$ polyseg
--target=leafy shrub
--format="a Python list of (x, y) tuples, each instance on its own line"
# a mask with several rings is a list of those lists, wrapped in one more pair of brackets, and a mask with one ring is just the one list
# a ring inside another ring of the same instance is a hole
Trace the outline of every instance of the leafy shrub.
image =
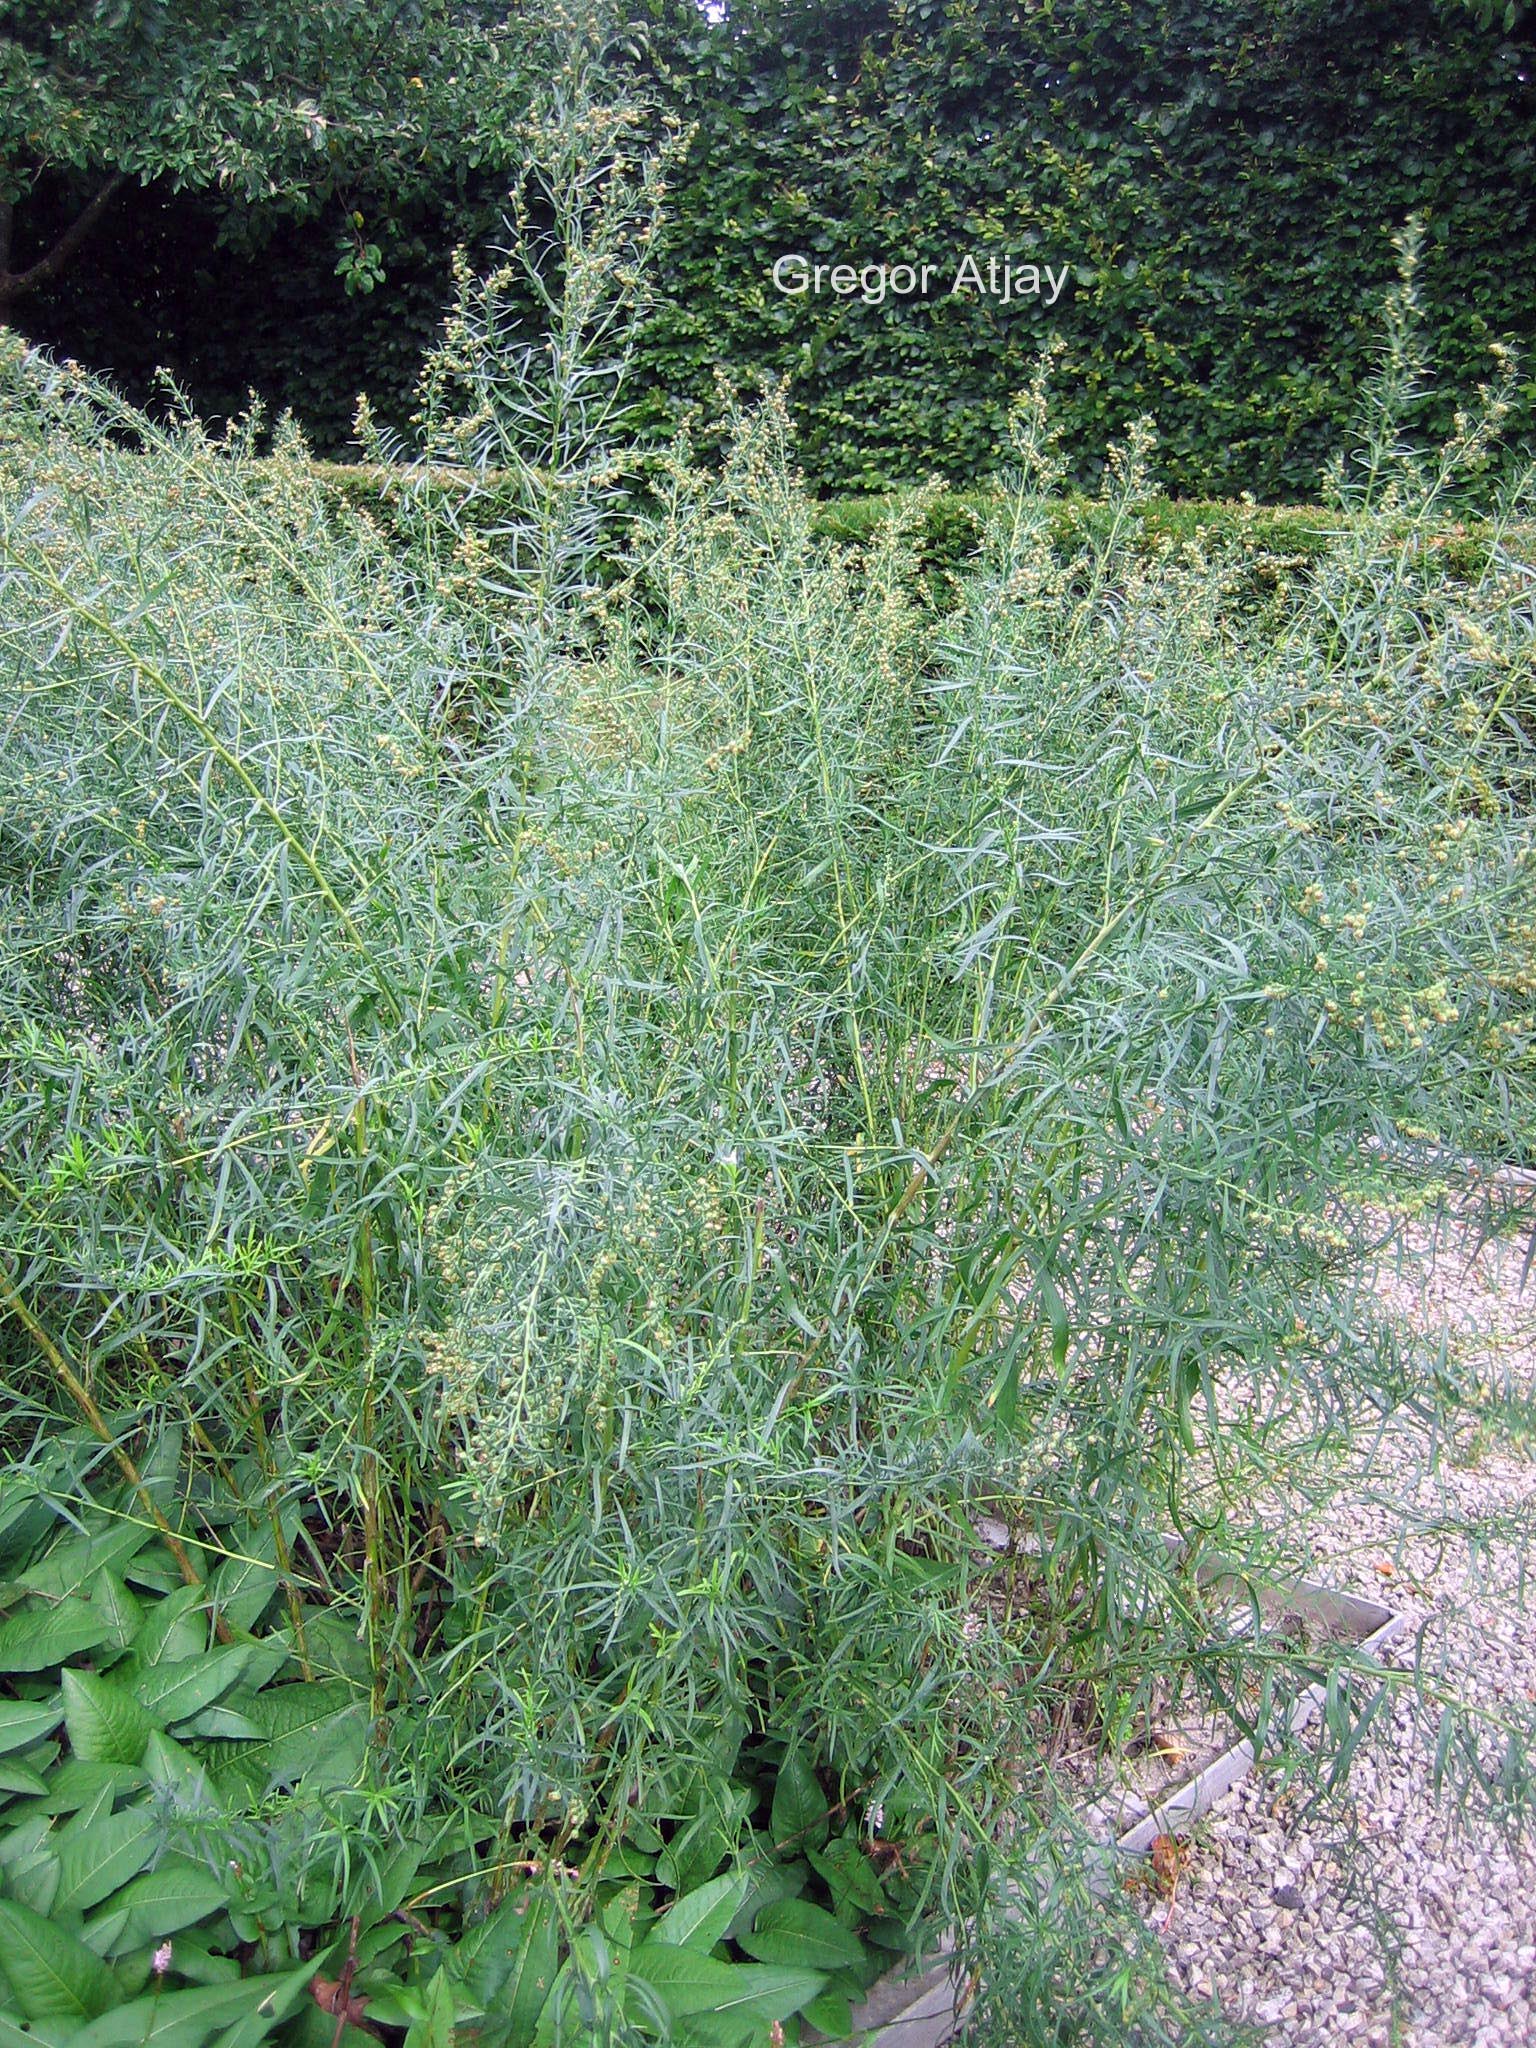
[(332, 1923), (346, 1897), (373, 1901), (370, 1920), (385, 1924), (412, 1876), (405, 1858), (348, 1872), (325, 1860), (330, 1801), (345, 1801), (367, 1746), (366, 1688), (324, 1669), (322, 1614), (291, 1635), (250, 1633), (273, 1600), (272, 1529), (229, 1492), (202, 1504), (224, 1544), (206, 1577), (184, 1582), (185, 1549), (169, 1547), (141, 1507), (144, 1497), (175, 1507), (180, 1441), (167, 1434), (135, 1489), (83, 1499), (71, 1463), (88, 1457), (88, 1440), (53, 1437), (40, 1458), (7, 1474), (0, 1502), (6, 1617), (0, 1625), (4, 1811), (0, 1823), (0, 1976), (7, 1993), (6, 2039), (106, 2044), (155, 2038), (256, 2043), (303, 2010), (327, 1953), (299, 1932)]
[[(402, 2026), (413, 2048), (451, 2041), (456, 2023), (509, 2048), (594, 2020), (603, 1991), (662, 2028), (720, 2006), (769, 2024), (803, 2007), (835, 2027), (848, 1999), (826, 1987), (833, 1973), (859, 1987), (881, 1966), (850, 1926), (799, 1895), (812, 1857), (845, 1896), (864, 1859), (838, 1859), (815, 1780), (803, 1760), (779, 1774), (764, 1860), (695, 1883), (715, 1857), (685, 1830), (669, 1852), (669, 1909), (657, 1916), (634, 1881), (599, 1885), (595, 1920), (561, 1970), (561, 1934), (572, 1922), (557, 1889), (525, 1882), (502, 1904), (465, 1920), (462, 1897), (477, 1865), (472, 1850), (392, 1835), (356, 1790), (369, 1738), (366, 1677), (323, 1606), (295, 1604), (288, 1629), (259, 1631), (277, 1596), (271, 1528), (214, 1484), (197, 1504), (200, 1523), (220, 1530), (221, 1560), (203, 1579), (178, 1573), (186, 1558), (141, 1512), (144, 1497), (173, 1502), (182, 1445), (171, 1433), (134, 1490), (93, 1502), (68, 1468), (90, 1443), (54, 1437), (40, 1460), (8, 1476), (0, 1516), (7, 1591), (0, 1631), (0, 1745), (0, 1977), (12, 2011), (0, 2013), (5, 2038), (102, 2047), (169, 2036), (182, 2043), (331, 2042), (346, 2023)], [(728, 1965), (709, 1954), (729, 1928), (754, 1961)]]

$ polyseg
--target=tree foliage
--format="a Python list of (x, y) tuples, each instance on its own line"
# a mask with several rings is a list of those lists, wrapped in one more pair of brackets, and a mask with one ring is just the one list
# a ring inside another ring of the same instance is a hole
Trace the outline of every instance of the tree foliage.
[[(469, 169), (503, 160), (522, 106), (530, 40), (521, 11), (449, 1), (287, 0), (277, 6), (227, 0), (3, 0), (0, 20), (0, 308), (57, 279), (126, 180), (219, 194), (221, 235), (248, 242), (260, 224), (334, 211), (341, 232), (338, 268), (352, 289), (368, 289), (382, 277), (381, 246), (358, 199), (388, 191), (395, 207), (450, 188)], [(63, 182), (79, 200), (60, 231), (13, 268), (10, 213), (46, 175)]]

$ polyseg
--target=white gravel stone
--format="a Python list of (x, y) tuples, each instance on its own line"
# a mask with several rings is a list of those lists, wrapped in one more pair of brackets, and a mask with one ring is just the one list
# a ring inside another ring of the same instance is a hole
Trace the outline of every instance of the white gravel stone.
[[(1262, 1773), (1249, 1777), (1195, 1833), (1195, 1863), (1168, 1935), (1171, 1973), (1198, 1996), (1263, 2029), (1275, 2048), (1322, 2048), (1339, 2041), (1396, 2048), (1527, 2048), (1536, 2042), (1536, 1854), (1510, 1846), (1484, 1816), (1459, 1826), (1433, 1785), (1437, 1706), (1421, 1707), (1410, 1684), (1392, 1687), (1356, 1759), (1343, 1797), (1304, 1815), (1301, 1800), (1278, 1800)], [(1503, 1441), (1492, 1424), (1432, 1445), (1421, 1425), (1400, 1418), (1339, 1477), (1339, 1491), (1310, 1519), (1311, 1577), (1394, 1604), (1409, 1622), (1387, 1661), (1411, 1671), (1417, 1630), (1425, 1623), (1422, 1670), (1435, 1685), (1532, 1728), (1536, 1686), (1536, 1584), (1523, 1586), (1521, 1532), (1536, 1537), (1536, 1465), (1530, 1441)], [(1476, 1225), (1451, 1215), (1408, 1231), (1409, 1258), (1384, 1265), (1370, 1280), (1386, 1312), (1432, 1338), (1444, 1331), (1451, 1356), (1496, 1390), (1527, 1398), (1536, 1392), (1536, 1271), (1520, 1289), (1525, 1242), (1500, 1238), (1479, 1246)], [(1200, 1886), (1201, 1865), (1220, 1875), (1213, 1894)], [(1164, 1907), (1148, 1902), (1149, 1925), (1161, 1927)]]

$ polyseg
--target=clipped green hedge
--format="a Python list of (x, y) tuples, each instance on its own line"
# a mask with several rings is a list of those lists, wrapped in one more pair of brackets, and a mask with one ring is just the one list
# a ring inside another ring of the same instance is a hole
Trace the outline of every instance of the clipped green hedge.
[[(1456, 405), (1487, 372), (1489, 340), (1536, 331), (1536, 61), (1529, 8), (1507, 31), (1454, 0), (915, 0), (871, 0), (831, 9), (794, 0), (741, 0), (715, 25), (689, 0), (650, 0), (653, 86), (693, 135), (672, 189), (665, 295), (646, 344), (653, 416), (670, 417), (685, 399), (707, 406), (716, 364), (738, 377), (788, 376), (806, 471), (822, 489), (881, 490), (936, 470), (954, 483), (991, 474), (1004, 458), (1006, 409), (1048, 336), (1068, 345), (1053, 401), (1065, 444), (1084, 482), (1129, 421), (1150, 413), (1159, 427), (1158, 480), (1177, 497), (1314, 498), (1324, 465), (1346, 438), (1395, 266), (1392, 236), (1415, 213), (1426, 222), (1420, 285), (1441, 388), (1420, 422), (1430, 438), (1444, 437)], [(939, 270), (930, 299), (783, 296), (770, 281), (775, 257), (792, 251), (820, 264), (931, 261)], [(964, 255), (1072, 268), (1072, 281), (1052, 309), (941, 290)], [(1536, 382), (1527, 378), (1516, 436), (1536, 426)]]
[[(1204, 500), (1155, 497), (1140, 512), (1140, 542), (1147, 551), (1198, 540), (1208, 545), (1236, 545), (1248, 556), (1302, 569), (1326, 552), (1329, 538), (1347, 521), (1344, 512), (1316, 505), (1266, 505), (1246, 500)], [(918, 559), (936, 589), (946, 576), (957, 574), (975, 551), (988, 511), (999, 501), (986, 486), (933, 492), (922, 505)], [(879, 525), (912, 494), (896, 492), (829, 496), (815, 506), (814, 527), (829, 539), (858, 549), (869, 545)], [(387, 532), (393, 529), (390, 473), (374, 464), (319, 461), (315, 471), (342, 501), (366, 513)], [(1486, 564), (1493, 536), (1486, 521), (1451, 521), (1426, 540), (1450, 577), (1475, 576)], [(1063, 548), (1102, 530), (1110, 514), (1101, 502), (1078, 493), (1061, 497), (1053, 512)], [(453, 490), (453, 474), (444, 470), (436, 479), (445, 491)], [(1522, 526), (1522, 535), (1536, 545), (1536, 533)], [(492, 500), (482, 501), (489, 517)]]
[[(1237, 501), (1203, 501), (1159, 497), (1148, 502), (1141, 515), (1142, 540), (1148, 548), (1194, 540), (1240, 542), (1246, 550), (1309, 559), (1324, 552), (1328, 535), (1339, 530), (1344, 515), (1311, 505), (1268, 506)], [(981, 524), (998, 499), (984, 489), (939, 492), (924, 512), (922, 552), (936, 567), (955, 568), (974, 550)], [(819, 508), (818, 525), (832, 539), (864, 546), (900, 499), (898, 493), (829, 497)], [(1101, 528), (1109, 516), (1102, 502), (1074, 493), (1060, 499), (1054, 514), (1063, 545)]]

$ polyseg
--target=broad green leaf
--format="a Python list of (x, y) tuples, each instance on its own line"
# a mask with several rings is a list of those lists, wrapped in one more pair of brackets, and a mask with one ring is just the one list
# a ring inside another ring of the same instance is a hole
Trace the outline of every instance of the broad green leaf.
[(313, 1791), (349, 1782), (355, 1777), (366, 1751), (368, 1722), (366, 1705), (361, 1701), (318, 1723), (288, 1730), (261, 1748), (260, 1757), (269, 1782), (302, 1782)]
[(856, 1935), (820, 1906), (800, 1898), (765, 1905), (751, 1930), (738, 1936), (741, 1948), (762, 1962), (790, 1964), (807, 1969), (826, 1970), (860, 1966), (864, 1959), (864, 1947)]
[(193, 1718), (221, 1698), (245, 1676), (255, 1646), (236, 1644), (205, 1652), (195, 1658), (159, 1661), (140, 1672), (131, 1685), (134, 1697), (159, 1726), (164, 1727)]
[[(810, 1865), (803, 1859), (787, 1862), (767, 1861), (767, 1853), (760, 1853), (745, 1867), (751, 1884), (748, 1894), (727, 1932), (727, 1938), (735, 1938), (744, 1927), (751, 1925), (761, 1908), (774, 1900), (799, 1896), (804, 1890), (811, 1877)], [(757, 1841), (766, 1845), (767, 1836), (758, 1836)]]
[(466, 1990), (480, 2007), (495, 2014), (504, 2028), (508, 2048), (527, 2048), (555, 1978), (558, 1952), (558, 1918), (552, 1899), (543, 1892), (523, 1891), (506, 1899), (485, 1924), (478, 1937), (465, 1976)]
[[(114, 1962), (114, 1949), (128, 1924), (129, 1915), (126, 1910), (120, 1910), (110, 1900), (96, 1916), (82, 1922), (78, 1930), (80, 1937), (93, 1953), (105, 1961)], [(138, 1987), (136, 1982), (123, 1988), (123, 1995), (127, 1995)], [(141, 1940), (131, 1945), (142, 1952), (147, 1945)], [(129, 1975), (136, 1975), (136, 1971), (130, 1966)]]
[(721, 1962), (688, 1949), (660, 1944), (651, 1937), (634, 1950), (630, 1959), (631, 1974), (646, 1983), (658, 1994), (675, 2020), (705, 2014), (726, 2016), (745, 2027), (787, 2019), (825, 1988), (825, 1975), (809, 1971), (765, 1965)]
[[(235, 1646), (244, 1652), (247, 1660), (246, 1669), (234, 1694), (226, 1703), (242, 1707), (247, 1695), (254, 1697), (270, 1687), (271, 1682), (295, 1662), (285, 1642), (268, 1637), (241, 1639)], [(353, 1697), (367, 1690), (366, 1684), (353, 1686)], [(291, 1682), (302, 1682), (295, 1677)]]
[(621, 2008), (625, 2005), (628, 1974), (628, 1956), (614, 1958), (600, 1929), (590, 1924), (578, 1936), (557, 1975), (539, 2018), (533, 2037), (533, 2048), (575, 2048), (589, 2038), (582, 2022), (582, 1984), (596, 1982), (604, 1985), (604, 1995)]
[(451, 1983), (445, 1971), (440, 1969), (427, 1986), (424, 1995), (423, 2015), (412, 2024), (406, 2036), (404, 2048), (453, 2048), (456, 2013), (456, 2003)]
[(700, 1792), (700, 1807), (694, 1819), (668, 1843), (657, 1859), (656, 1875), (676, 1893), (683, 1896), (718, 1873), (723, 1864), (735, 1862), (747, 1813), (754, 1802), (748, 1788), (711, 1778)]
[(126, 1915), (123, 1925), (113, 1935), (109, 1947), (120, 1952), (145, 1943), (155, 1943), (195, 1923), (223, 1906), (228, 1896), (224, 1881), (205, 1865), (179, 1854), (168, 1855), (153, 1868), (130, 1880), (110, 1898), (104, 1913), (114, 1916)]
[[(305, 1644), (310, 1667), (323, 1680), (344, 1678), (365, 1689), (369, 1680), (369, 1653), (366, 1643), (358, 1641), (355, 1623), (349, 1623), (343, 1610), (333, 1608), (304, 1607), (303, 1614)], [(274, 1640), (292, 1652), (294, 1641), (291, 1621), (285, 1615), (281, 1628), (274, 1631)]]
[(14, 1860), (7, 1868), (7, 1888), (15, 1900), (35, 1913), (46, 1918), (51, 1912), (59, 1884), (60, 1870), (58, 1858), (50, 1848), (45, 1847)]
[(240, 1965), (234, 1957), (210, 1952), (208, 1935), (202, 1929), (183, 1931), (174, 1942), (174, 1965), (178, 1976), (193, 1984), (214, 1985), (235, 1982), (241, 1977)]
[(395, 1983), (382, 1990), (368, 1991), (368, 2017), (373, 2023), (406, 2030), (423, 2016), (423, 1996), (416, 1988)]
[(141, 1550), (154, 1534), (152, 1528), (127, 1520), (111, 1519), (86, 1532), (74, 1534), (56, 1543), (41, 1561), (16, 1579), (17, 1586), (52, 1600), (81, 1590), (96, 1574), (104, 1570), (114, 1572)]
[(73, 1755), (81, 1761), (132, 1766), (140, 1764), (155, 1722), (125, 1687), (87, 1672), (68, 1669), (63, 1673), (61, 1682), (66, 1730)]
[(24, 2024), (18, 2015), (0, 2009), (0, 2048), (67, 2048), (72, 2031), (67, 2022)]
[(412, 1888), (422, 1864), (424, 1851), (419, 1843), (405, 1842), (400, 1845), (388, 1859), (376, 1879), (365, 1878), (363, 1899), (353, 1904), (366, 1903), (369, 1910), (381, 1914), (392, 1914), (399, 1908)]
[(358, 1700), (357, 1690), (344, 1680), (300, 1681), (269, 1688), (251, 1701), (240, 1699), (241, 1710), (261, 1726), (268, 1740), (274, 1741), (291, 1734), (309, 1735)]
[[(308, 1995), (314, 1975), (324, 1973), (338, 1956), (338, 1946), (333, 1944), (317, 1953), (298, 1969), (280, 1978), (244, 1981), (247, 1991), (253, 1981), (270, 1984), (272, 1988), (264, 1992), (253, 2007), (217, 2038), (216, 2048), (252, 2048), (263, 2040), (273, 2025), (289, 2019), (299, 2007), (306, 2018), (312, 2014), (322, 2018)], [(329, 2048), (335, 2034), (333, 2021), (324, 2038), (325, 2048)], [(371, 2038), (349, 2029), (351, 2040), (359, 2044)], [(302, 2018), (293, 2021), (294, 2026), (302, 2027)]]
[(49, 1774), (45, 1810), (56, 1815), (95, 1811), (142, 1787), (148, 1782), (145, 1772), (137, 1766), (89, 1761), (70, 1756)]
[(207, 1770), (198, 1757), (167, 1735), (155, 1730), (150, 1737), (145, 1751), (144, 1768), (149, 1784), (178, 1817), (218, 1815), (224, 1811), (224, 1804)]
[(159, 1434), (148, 1454), (140, 1463), (140, 1478), (145, 1489), (163, 1512), (169, 1514), (180, 1496), (182, 1483), (182, 1463), (185, 1452), (186, 1431), (179, 1422), (162, 1422)]
[(113, 1649), (124, 1649), (135, 1641), (143, 1625), (144, 1613), (143, 1605), (120, 1578), (109, 1569), (95, 1574), (89, 1589), (92, 1606), (108, 1624), (110, 1631), (106, 1641)]
[(269, 1523), (263, 1522), (241, 1534), (240, 1554), (227, 1557), (210, 1576), (208, 1586), (215, 1613), (221, 1615), (233, 1630), (252, 1630), (278, 1590), (274, 1533)]
[(233, 1993), (243, 1987), (196, 1987), (172, 1992), (149, 1991), (115, 2007), (71, 2037), (70, 2048), (87, 2039), (96, 2048), (202, 2048), (241, 2008)]
[[(495, 2010), (502, 2024), (505, 2048), (529, 2048), (555, 1979), (558, 1959), (558, 1918), (552, 1899), (540, 1896), (530, 1905), (528, 1925), (523, 1940), (501, 1984)], [(487, 2004), (471, 1986), (471, 1993), (483, 2007)]]
[(27, 1607), (0, 1625), (0, 1672), (11, 1673), (47, 1670), (108, 1640), (111, 1630), (106, 1618), (85, 1601), (73, 1595), (49, 1607)]
[[(0, 1470), (0, 1524), (6, 1523), (13, 1512), (36, 1500), (50, 1484), (64, 1478), (72, 1485), (80, 1452), (95, 1453), (100, 1449), (84, 1425), (62, 1428), (41, 1446), (29, 1463), (11, 1465)], [(56, 1518), (50, 1511), (47, 1527), (55, 1526)]]
[(846, 1922), (879, 1915), (889, 1910), (889, 1904), (880, 1879), (857, 1841), (845, 1834), (827, 1844), (825, 1850), (808, 1852), (808, 1860), (830, 1889), (836, 1916)]
[(626, 1957), (649, 1916), (643, 1914), (641, 1887), (637, 1882), (623, 1887), (607, 1901), (600, 1914), (603, 1932), (619, 1952)]
[(297, 1971), (251, 1977), (233, 1983), (148, 1994), (103, 2014), (73, 2036), (68, 2048), (196, 2048), (235, 2023), (240, 2041), (255, 2044), (280, 2024), (306, 1989), (316, 1966), (310, 1962)]
[(203, 1654), (209, 1647), (210, 1623), (206, 1611), (207, 1587), (181, 1585), (153, 1603), (131, 1646), (139, 1669), (164, 1662), (182, 1662)]
[(39, 1703), (8, 1701), (0, 1702), (0, 1754), (26, 1748), (58, 1727), (63, 1719), (62, 1699), (56, 1695)]
[(51, 1816), (34, 1808), (26, 1818), (5, 1829), (0, 1835), (0, 1872), (7, 1871), (12, 1867), (38, 1851), (48, 1839), (52, 1826)]
[(11, 1899), (0, 1899), (0, 1970), (10, 1986), (15, 2003), (28, 2020), (89, 2020), (105, 2010), (114, 1995), (112, 1974), (84, 1944), (51, 1921)]
[(801, 1744), (794, 1744), (787, 1753), (778, 1773), (772, 1802), (770, 1828), (775, 1847), (783, 1853), (797, 1855), (825, 1843), (829, 1829), (828, 1802)]
[(60, 1867), (60, 1882), (54, 1909), (87, 1912), (144, 1869), (164, 1835), (163, 1824), (151, 1806), (138, 1806), (97, 1821), (82, 1830), (77, 1820), (57, 1838), (56, 1849)]
[(14, 1794), (46, 1795), (47, 1785), (41, 1775), (20, 1759), (10, 1758), (0, 1758), (0, 1792)]
[[(179, 1566), (163, 1542), (156, 1541), (125, 1564), (123, 1574), (130, 1584), (154, 1595), (158, 1599), (169, 1597), (186, 1584)], [(206, 1586), (197, 1589), (206, 1597)]]
[(256, 1722), (227, 1703), (211, 1707), (175, 1725), (180, 1737), (228, 1741), (258, 1742), (264, 1739), (264, 1731)]
[(730, 1872), (713, 1879), (675, 1901), (659, 1919), (649, 1939), (667, 1946), (685, 1946), (705, 1954), (722, 1938), (750, 1889), (750, 1876), (745, 1872)]
[(852, 2006), (846, 1995), (830, 1987), (808, 2003), (803, 2009), (803, 2018), (826, 2038), (839, 2040), (848, 2038), (853, 2032)]

